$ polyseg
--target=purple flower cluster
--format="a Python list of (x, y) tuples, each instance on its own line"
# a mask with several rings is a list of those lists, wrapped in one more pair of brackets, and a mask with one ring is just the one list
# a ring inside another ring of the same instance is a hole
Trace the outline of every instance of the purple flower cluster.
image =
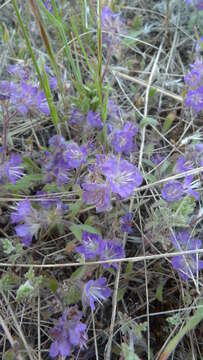
[(197, 200), (199, 200), (199, 193), (194, 190), (193, 189), (192, 180), (193, 182), (193, 176), (188, 176), (184, 179), (183, 183), (177, 180), (174, 180), (170, 181), (163, 186), (162, 191), (162, 196), (165, 201), (170, 202), (178, 201), (182, 199), (184, 195), (188, 195), (193, 197)]
[(103, 303), (100, 301), (104, 301), (107, 300), (110, 296), (112, 291), (111, 290), (107, 285), (107, 278), (103, 277), (96, 280), (91, 280), (89, 281), (85, 284), (82, 296), (82, 300), (83, 306), (90, 306), (93, 311), (95, 310), (95, 302), (99, 302), (101, 304)]
[(118, 42), (119, 42), (119, 35), (123, 29), (124, 27), (124, 22), (121, 18), (120, 14), (115, 14), (109, 7), (105, 6), (102, 11), (101, 19), (101, 23), (103, 34), (103, 42), (107, 43), (108, 45), (110, 44), (114, 44)]
[(88, 339), (86, 331), (86, 324), (82, 323), (81, 320), (82, 316), (82, 312), (80, 312), (76, 306), (74, 306), (69, 308), (64, 311), (62, 316), (58, 320), (58, 322), (51, 331), (51, 335), (54, 340), (51, 345), (49, 354), (52, 358), (60, 356), (66, 358), (64, 357), (70, 356), (75, 347), (84, 348)]
[(72, 141), (68, 143), (62, 136), (58, 135), (54, 135), (49, 141), (49, 151), (45, 151), (42, 159), (41, 160), (41, 165), (45, 174), (44, 181), (47, 182), (51, 182), (57, 180), (58, 186), (65, 184), (69, 181), (69, 174), (72, 169), (76, 169), (86, 162), (87, 154), (87, 148), (84, 146), (80, 146), (76, 143)]
[(133, 232), (132, 226), (133, 218), (133, 214), (128, 212), (122, 217), (122, 218), (120, 222), (121, 227), (121, 231), (124, 232), (128, 232), (126, 233), (132, 234)]
[(72, 113), (70, 121), (71, 125), (81, 126), (82, 127), (84, 131), (88, 131), (89, 132), (93, 129), (99, 130), (99, 131), (103, 129), (103, 123), (100, 114), (91, 110), (90, 109), (85, 117), (77, 108), (75, 108)]
[(15, 231), (17, 236), (20, 237), (22, 244), (27, 247), (31, 245), (33, 237), (37, 238), (40, 229), (46, 229), (50, 226), (56, 225), (60, 223), (66, 207), (60, 200), (51, 200), (53, 201), (47, 200), (45, 196), (39, 203), (37, 208), (33, 207), (30, 200), (28, 199), (21, 201), (17, 206), (16, 211), (11, 214), (11, 224), (19, 224), (15, 226)]
[(3, 149), (1, 146), (0, 151), (0, 185), (6, 184), (9, 182), (13, 184), (16, 184), (16, 180), (17, 181), (23, 176), (22, 161), (21, 157), (19, 154), (11, 153), (11, 154), (9, 158), (4, 160), (3, 156), (1, 156), (3, 153)]
[[(108, 240), (102, 239), (101, 235), (95, 234), (94, 234), (84, 231), (82, 235), (82, 245), (76, 247), (76, 251), (80, 254), (84, 255), (86, 261), (87, 260), (104, 260), (102, 261), (121, 258), (125, 257), (125, 254), (123, 246), (115, 240)], [(112, 265), (108, 264), (103, 264), (103, 268), (108, 268)], [(117, 264), (113, 262), (112, 266), (117, 269)]]
[[(102, 183), (96, 182), (85, 181), (82, 186), (83, 190), (83, 201), (87, 204), (96, 205), (96, 211), (100, 212), (111, 209), (110, 201), (112, 192), (118, 195), (123, 199), (127, 198), (133, 194), (134, 189), (140, 186), (143, 180), (142, 176), (137, 167), (126, 160), (122, 158), (118, 158), (112, 155), (106, 158), (104, 156), (100, 158), (97, 157), (97, 171), (96, 166), (93, 168), (94, 176), (98, 172), (98, 180)], [(102, 177), (105, 177), (105, 182), (103, 182)]]
[[(187, 280), (189, 279), (200, 270), (203, 269), (203, 261), (201, 260), (197, 260), (196, 254), (185, 254), (187, 255), (182, 255), (174, 256), (172, 259), (172, 265), (174, 269), (178, 270), (179, 273), (183, 280)], [(199, 249), (201, 248), (202, 244), (201, 240), (196, 238), (191, 238), (189, 232), (185, 230), (180, 232), (179, 232), (174, 235), (171, 236), (171, 240), (175, 248), (180, 251), (183, 251)]]
[(200, 167), (203, 162), (203, 145), (202, 143), (199, 143), (195, 144), (191, 144), (187, 146), (185, 152), (184, 156), (180, 155), (176, 163), (176, 173), (183, 172), (193, 169), (194, 169), (195, 166)]
[(120, 195), (121, 198), (126, 198), (132, 195), (134, 190), (142, 184), (143, 178), (141, 174), (136, 166), (121, 158), (118, 158), (114, 156), (109, 156), (104, 162), (102, 168), (102, 173), (105, 177), (113, 193)]
[(36, 86), (34, 86), (27, 82), (29, 78), (29, 73), (28, 69), (18, 64), (16, 65), (12, 65), (8, 67), (8, 71), (10, 75), (16, 76), (18, 80), (16, 83), (12, 81), (0, 81), (0, 88), (1, 98), (2, 96), (6, 99), (9, 99), (11, 104), (22, 114), (26, 114), (30, 111), (39, 111), (46, 115), (50, 115), (50, 112), (47, 100), (43, 90), (42, 90)]
[(185, 76), (185, 81), (189, 87), (189, 89), (186, 96), (185, 102), (188, 107), (192, 107), (197, 113), (203, 110), (203, 63), (202, 59), (198, 58), (197, 58), (194, 64), (189, 66), (191, 66), (191, 70), (187, 76)]
[(113, 135), (112, 143), (115, 151), (118, 153), (123, 153), (127, 155), (129, 155), (132, 151), (136, 149), (136, 145), (134, 143), (134, 137), (137, 133), (138, 132), (138, 128), (131, 123), (132, 122), (127, 121), (124, 126), (122, 130), (116, 130)]
[(202, 10), (203, 10), (203, 1), (201, 0), (185, 0), (188, 5), (196, 6), (196, 7), (199, 11)]

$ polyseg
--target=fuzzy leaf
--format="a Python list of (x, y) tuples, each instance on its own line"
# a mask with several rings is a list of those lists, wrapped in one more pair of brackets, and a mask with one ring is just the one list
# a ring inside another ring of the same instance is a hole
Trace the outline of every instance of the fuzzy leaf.
[(123, 355), (125, 360), (140, 360), (140, 358), (134, 353), (135, 352), (131, 350), (127, 344), (123, 343), (122, 345), (122, 349)]

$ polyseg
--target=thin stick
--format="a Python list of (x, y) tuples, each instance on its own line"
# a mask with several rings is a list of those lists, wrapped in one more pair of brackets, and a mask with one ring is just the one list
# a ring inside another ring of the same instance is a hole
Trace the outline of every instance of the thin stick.
[(94, 340), (95, 348), (95, 352), (96, 360), (99, 360), (98, 351), (97, 343), (96, 334), (95, 321), (94, 317), (94, 313), (92, 309), (91, 310), (92, 317), (93, 329)]
[(94, 261), (81, 263), (75, 262), (77, 263), (63, 263), (55, 264), (57, 263), (51, 264), (31, 264), (15, 263), (17, 264), (12, 263), (0, 262), (0, 267), (5, 267), (14, 268), (18, 267), (25, 268), (30, 268), (30, 267), (43, 269), (44, 268), (57, 268), (76, 267), (85, 266), (100, 265), (104, 264), (123, 263), (131, 262), (135, 263), (144, 261), (145, 259), (150, 261), (151, 260), (155, 260), (171, 258), (171, 257), (185, 255), (199, 254), (203, 254), (203, 249), (195, 249), (193, 250), (180, 251), (174, 252), (161, 254), (157, 254), (142, 256), (134, 257), (120, 258), (108, 260), (98, 261)]

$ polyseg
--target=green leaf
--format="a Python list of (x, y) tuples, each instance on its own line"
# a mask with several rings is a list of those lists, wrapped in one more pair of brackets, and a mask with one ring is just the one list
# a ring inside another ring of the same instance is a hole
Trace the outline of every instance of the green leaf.
[(70, 280), (72, 280), (81, 279), (83, 276), (85, 272), (85, 270), (84, 266), (81, 266), (73, 272), (70, 278)]
[(181, 327), (177, 334), (170, 340), (160, 357), (160, 360), (167, 360), (172, 353), (175, 349), (179, 343), (186, 334), (192, 330), (194, 330), (197, 326), (203, 319), (203, 301), (200, 301), (199, 303), (200, 307), (198, 308), (197, 309), (193, 316), (189, 316), (186, 322), (185, 326)]
[(126, 292), (127, 288), (120, 288), (118, 291), (117, 298), (117, 302), (118, 302), (123, 299), (124, 296)]
[(140, 125), (142, 128), (149, 125), (153, 127), (154, 126), (155, 128), (158, 124), (158, 121), (155, 119), (151, 117), (143, 117), (143, 119), (141, 121)]
[(142, 360), (136, 355), (137, 354), (133, 352), (127, 344), (123, 343), (122, 345), (122, 349), (123, 355), (125, 360)]
[(30, 281), (28, 279), (24, 284), (20, 285), (20, 286), (17, 291), (17, 293), (16, 300), (21, 301), (19, 300), (23, 300), (27, 298), (31, 298), (33, 294), (34, 290), (34, 288)]
[(39, 174), (41, 173), (41, 169), (30, 159), (32, 158), (23, 157), (23, 163), (25, 164), (27, 172), (30, 174), (34, 174), (39, 173)]
[(48, 286), (50, 290), (54, 293), (56, 293), (59, 285), (57, 280), (54, 278), (52, 278), (48, 280)]
[(69, 305), (76, 304), (81, 300), (81, 290), (77, 287), (74, 285), (70, 286), (70, 287), (68, 291), (65, 295), (64, 300), (65, 304)]
[(18, 181), (17, 181), (15, 185), (11, 184), (7, 184), (6, 186), (3, 187), (7, 190), (14, 191), (25, 190), (29, 189), (33, 183), (41, 181), (43, 177), (44, 176), (40, 174), (36, 174), (34, 175), (26, 175), (21, 179)]
[(164, 122), (162, 129), (162, 133), (166, 133), (171, 127), (173, 123), (174, 119), (175, 121), (176, 116), (174, 112), (170, 112), (172, 113), (169, 113)]
[(83, 224), (79, 225), (75, 224), (72, 224), (70, 227), (71, 232), (73, 233), (77, 240), (82, 241), (82, 232), (85, 231), (96, 234), (98, 234), (98, 230), (95, 228), (89, 225)]
[(163, 281), (161, 278), (160, 283), (158, 286), (156, 290), (156, 298), (159, 300), (157, 301), (163, 302), (163, 290), (164, 286)]
[(12, 244), (12, 243), (9, 239), (5, 238), (5, 239), (4, 238), (0, 239), (1, 243), (2, 241), (3, 246), (3, 250), (6, 255), (10, 255), (15, 249), (15, 248)]

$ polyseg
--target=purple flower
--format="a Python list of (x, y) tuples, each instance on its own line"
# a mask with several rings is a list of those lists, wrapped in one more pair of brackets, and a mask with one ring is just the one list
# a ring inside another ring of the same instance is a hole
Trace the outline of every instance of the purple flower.
[(84, 122), (84, 118), (83, 114), (81, 114), (77, 108), (75, 108), (72, 113), (70, 120), (70, 124), (73, 125), (80, 125)]
[(19, 112), (23, 114), (27, 114), (28, 111), (33, 110), (39, 110), (48, 116), (50, 113), (49, 107), (44, 93), (43, 90), (39, 90), (37, 87), (33, 87), (33, 86), (21, 80), (20, 84), (13, 84), (10, 93), (10, 98), (11, 104), (15, 106)]
[(11, 216), (11, 222), (14, 223), (22, 223), (24, 224), (17, 225), (15, 228), (16, 233), (21, 239), (22, 244), (27, 247), (31, 244), (33, 236), (35, 236), (36, 237), (40, 229), (41, 225), (40, 214), (37, 210), (33, 208), (29, 199), (26, 199), (21, 202), (17, 205), (16, 212), (12, 213)]
[(134, 190), (139, 186), (140, 186), (143, 180), (142, 176), (137, 167), (128, 162), (127, 160), (119, 159), (113, 156), (103, 162), (102, 171), (103, 175), (105, 175), (108, 181), (113, 192), (119, 194), (122, 198), (126, 198), (132, 195)]
[(51, 345), (49, 355), (53, 358), (59, 356), (64, 356), (62, 357), (70, 356), (75, 347), (83, 348), (86, 344), (87, 340), (86, 325), (80, 321), (82, 317), (82, 312), (79, 312), (76, 306), (70, 308), (65, 310), (63, 314), (58, 320), (58, 322), (51, 331), (51, 334), (54, 340)]
[(16, 65), (12, 65), (8, 66), (7, 70), (10, 75), (14, 75), (18, 77), (23, 80), (28, 80), (30, 75), (28, 68), (26, 68), (23, 66), (19, 64), (14, 64)]
[(8, 81), (2, 80), (4, 81), (0, 81), (0, 96), (1, 96), (0, 100), (5, 100), (10, 99), (10, 97), (13, 86), (15, 86), (14, 83)]
[(102, 120), (99, 114), (100, 113), (94, 112), (90, 110), (87, 115), (87, 121), (89, 125), (93, 128), (95, 128), (99, 130), (102, 130), (103, 126)]
[(164, 156), (163, 155), (159, 153), (156, 153), (151, 156), (151, 160), (155, 165), (159, 165), (164, 159)]
[(120, 116), (119, 109), (117, 105), (114, 101), (114, 100), (109, 98), (107, 102), (107, 117), (106, 121), (108, 134), (111, 134), (117, 127), (118, 129), (118, 125), (122, 125), (120, 120)]
[(38, 91), (34, 100), (33, 101), (33, 106), (37, 109), (38, 109), (43, 113), (46, 115), (50, 115), (50, 111), (49, 107), (45, 94), (43, 90)]
[(182, 230), (184, 231), (177, 232), (173, 235), (171, 236), (171, 240), (176, 249), (181, 250), (190, 250), (197, 249), (201, 248), (202, 244), (202, 242), (200, 239), (196, 238), (191, 238), (190, 233), (186, 230)]
[(62, 184), (66, 184), (69, 180), (70, 164), (64, 159), (64, 155), (68, 148), (67, 142), (65, 140), (62, 136), (58, 135), (54, 135), (49, 141), (50, 151), (46, 151), (44, 152), (44, 156), (41, 160), (41, 165), (43, 170), (45, 174), (44, 179), (45, 182), (51, 182), (55, 180), (57, 180), (59, 188)]
[(97, 212), (101, 212), (106, 211), (111, 209), (111, 192), (107, 184), (106, 183), (102, 184), (92, 183), (85, 183), (82, 185), (83, 191), (83, 199), (84, 203), (90, 205), (94, 205), (96, 206), (96, 210)]
[(104, 241), (99, 235), (86, 232), (85, 230), (82, 235), (82, 245), (76, 247), (76, 251), (79, 253), (84, 255), (85, 256), (85, 260), (92, 259), (96, 259), (96, 257), (101, 256), (105, 246)]
[(198, 192), (197, 192), (192, 188), (195, 187), (196, 185), (195, 183), (193, 187), (193, 183), (192, 185), (193, 177), (193, 175), (189, 175), (191, 176), (186, 176), (183, 183), (184, 191), (187, 195), (194, 197), (194, 199), (199, 200), (200, 197)]
[[(114, 240), (105, 240), (105, 247), (101, 256), (101, 260), (107, 260), (116, 259), (120, 259), (125, 257), (125, 252), (122, 244), (120, 244)], [(105, 268), (110, 268), (112, 265), (117, 270), (118, 264), (114, 262), (112, 264), (108, 263), (104, 263), (103, 266)]]
[(85, 146), (80, 146), (76, 143), (75, 142), (71, 142), (67, 144), (67, 148), (63, 155), (63, 158), (65, 162), (66, 162), (70, 169), (75, 169), (79, 167), (86, 162), (87, 154), (88, 154), (87, 149)]
[(100, 304), (108, 298), (110, 297), (111, 293), (111, 289), (107, 287), (107, 279), (104, 277), (96, 280), (91, 280), (87, 282), (84, 288), (83, 294), (82, 298), (83, 306), (85, 306), (89, 305), (94, 312), (95, 306), (95, 302), (99, 302)]
[(202, 110), (203, 110), (203, 86), (201, 86), (194, 90), (189, 90), (187, 93), (185, 101), (186, 105), (186, 106), (191, 107), (198, 113), (199, 112)]
[[(200, 260), (199, 259), (197, 263), (197, 258), (195, 254), (187, 254), (189, 255), (184, 255), (176, 256), (172, 258), (172, 265), (174, 269), (178, 270), (183, 280), (187, 280), (192, 277), (192, 274), (194, 274), (201, 269), (203, 269), (203, 261)], [(196, 238), (192, 238), (190, 237), (190, 233), (186, 230), (176, 233), (171, 236), (171, 240), (176, 249), (181, 251), (188, 250), (192, 250), (199, 249), (202, 247), (202, 243), (200, 239)]]
[(9, 182), (13, 183), (11, 184), (16, 184), (16, 180), (17, 182), (23, 175), (23, 170), (21, 165), (22, 161), (21, 156), (18, 154), (12, 153), (9, 159), (4, 161), (5, 162), (0, 163), (0, 184), (5, 184)]
[(105, 42), (108, 44), (115, 43), (119, 41), (119, 37), (118, 36), (121, 32), (124, 26), (124, 23), (120, 16), (120, 14), (117, 14), (113, 13), (111, 9), (106, 6), (102, 9), (101, 22), (102, 30), (106, 33), (104, 34), (103, 35), (103, 42)]
[(174, 181), (170, 181), (164, 185), (164, 186), (162, 190), (162, 195), (163, 199), (167, 201), (167, 202), (171, 202), (180, 200), (183, 196), (185, 194), (192, 196), (197, 200), (199, 199), (199, 194), (195, 191), (193, 190), (192, 185), (193, 176), (187, 176), (184, 181), (183, 184), (179, 181), (175, 180)]
[(113, 138), (112, 143), (116, 152), (121, 153), (125, 153), (127, 156), (133, 149), (134, 142), (134, 137), (138, 131), (138, 130), (133, 124), (128, 121), (124, 126), (123, 129), (115, 132)]
[(189, 279), (200, 270), (202, 270), (203, 268), (203, 262), (202, 260), (198, 260), (198, 262), (195, 254), (191, 254), (189, 255), (182, 255), (176, 256), (172, 258), (172, 265), (174, 269), (178, 270), (183, 280), (187, 280)]
[(176, 163), (176, 173), (179, 173), (188, 171), (192, 169), (193, 169), (193, 163), (184, 156), (180, 155)]
[(199, 11), (203, 10), (203, 1), (201, 0), (185, 0), (188, 5), (196, 6)]
[(202, 84), (203, 78), (203, 63), (202, 59), (201, 59), (197, 57), (197, 58), (194, 63), (195, 64), (190, 65), (191, 69), (189, 73), (185, 78), (185, 82), (189, 85), (189, 89), (186, 95), (186, 97), (185, 102), (188, 107), (192, 107), (196, 112), (200, 112), (203, 108), (203, 88)]
[(197, 9), (199, 10), (203, 10), (203, 1), (202, 0), (198, 0), (197, 3)]
[(15, 229), (16, 235), (20, 237), (23, 245), (27, 247), (31, 244), (33, 237), (37, 238), (40, 229), (44, 229), (47, 230), (49, 226), (53, 226), (61, 223), (64, 212), (67, 207), (59, 200), (55, 200), (52, 205), (47, 208), (42, 206), (36, 209), (32, 205), (29, 199), (27, 199), (22, 201), (18, 204), (15, 212), (11, 213), (11, 223), (16, 224)]
[(43, 0), (43, 3), (46, 8), (49, 12), (52, 12), (53, 10), (52, 4), (51, 0)]
[(169, 202), (177, 201), (181, 199), (184, 193), (184, 189), (182, 183), (176, 180), (172, 181), (171, 181), (165, 184), (162, 190), (162, 195), (163, 199)]
[(121, 226), (121, 230), (122, 232), (126, 232), (130, 234), (134, 233), (133, 232), (132, 225), (133, 218), (133, 214), (128, 212), (121, 218), (120, 224)]

